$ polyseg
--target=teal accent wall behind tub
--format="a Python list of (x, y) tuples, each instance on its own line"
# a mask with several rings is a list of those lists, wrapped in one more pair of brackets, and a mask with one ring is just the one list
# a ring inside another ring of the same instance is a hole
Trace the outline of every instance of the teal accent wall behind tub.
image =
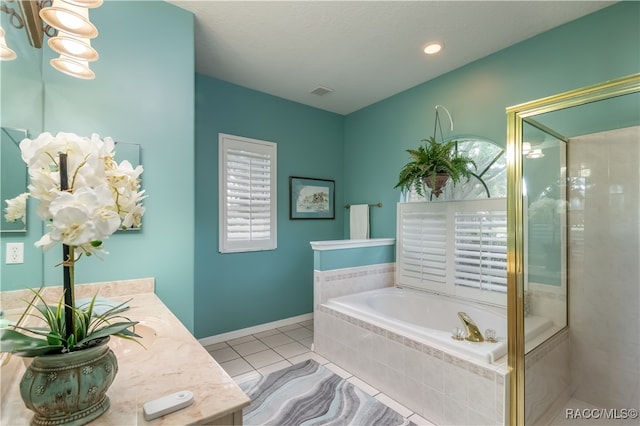
[[(116, 233), (104, 242), (108, 254), (102, 258), (82, 258), (76, 266), (76, 283), (95, 282), (150, 277), (156, 277), (156, 293), (186, 327), (193, 329), (194, 269), (194, 20), (192, 13), (161, 1), (113, 1), (91, 11), (90, 18), (101, 34), (91, 42), (101, 56), (91, 67), (97, 76), (94, 80), (80, 80), (61, 73), (49, 66), (49, 60), (55, 56), (48, 46), (43, 47), (44, 117), (43, 129), (51, 132), (66, 131), (88, 136), (95, 132), (102, 137), (111, 136), (117, 141), (142, 144), (142, 185), (149, 196), (144, 202), (146, 209), (142, 230)], [(61, 248), (55, 248), (44, 255), (43, 277), (28, 285), (61, 285), (62, 269), (56, 266), (62, 259)], [(11, 288), (4, 272), (14, 265), (3, 266), (3, 290), (23, 287), (19, 281)], [(30, 217), (29, 228), (41, 230), (43, 225)], [(43, 263), (41, 257), (25, 263), (26, 268)]]
[[(195, 336), (201, 338), (312, 312), (313, 294), (313, 253), (309, 241), (342, 238), (344, 216), (343, 187), (343, 116), (313, 108), (198, 74), (196, 78), (196, 222), (197, 233), (195, 240)], [(218, 132), (275, 142), (277, 146), (277, 193), (278, 241), (276, 250), (256, 252), (222, 254), (218, 252)], [(336, 218), (332, 220), (289, 220), (289, 176), (297, 176), (335, 180)]]
[(346, 116), (345, 121), (345, 200), (382, 201), (385, 207), (376, 210), (370, 233), (376, 237), (395, 237), (396, 210), (385, 206), (394, 206), (401, 194), (394, 188), (401, 167), (409, 161), (406, 149), (417, 147), (421, 140), (433, 135), (436, 104), (444, 105), (453, 116), (454, 133), (447, 132), (449, 118), (441, 116), (445, 137), (472, 134), (484, 137), (504, 146), (506, 142), (506, 107), (640, 72), (640, 2), (621, 2), (525, 41)]
[(346, 268), (365, 266), (395, 262), (395, 244), (382, 246), (327, 250), (314, 250), (314, 270), (323, 271)]

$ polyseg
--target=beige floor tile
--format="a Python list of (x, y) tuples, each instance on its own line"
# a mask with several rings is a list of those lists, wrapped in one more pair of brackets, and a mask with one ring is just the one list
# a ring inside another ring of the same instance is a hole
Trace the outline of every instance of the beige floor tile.
[(222, 342), (214, 344), (205, 346), (203, 347), (209, 352), (213, 352), (213, 351), (229, 347), (226, 342)]
[(281, 327), (280, 327), (277, 329), (283, 332), (288, 331), (299, 328), (303, 328), (300, 325), (296, 324), (293, 324)]
[(231, 377), (237, 376), (251, 371), (254, 369), (248, 362), (241, 358), (232, 360), (219, 364)]
[(267, 330), (263, 332), (257, 333), (253, 335), (254, 337), (259, 338), (265, 337), (276, 334), (281, 333), (276, 329), (270, 329), (272, 330)]
[(220, 349), (210, 352), (210, 353), (217, 362), (221, 363), (235, 359), (240, 358), (240, 355), (230, 347), (226, 346), (228, 347)]
[(285, 360), (284, 358), (271, 349), (266, 350), (248, 355), (244, 358), (254, 369), (258, 369), (277, 362)]
[(284, 333), (290, 337), (296, 340), (299, 340), (311, 337), (313, 336), (313, 331), (303, 327), (301, 327), (294, 329), (285, 331)]
[(274, 347), (273, 350), (280, 354), (285, 359), (295, 356), (299, 355), (308, 351), (309, 349), (301, 344), (297, 342), (293, 342), (280, 346)]
[(278, 333), (272, 335), (260, 338), (260, 340), (268, 346), (272, 348), (294, 342), (292, 338), (281, 332), (276, 332)]
[(254, 353), (260, 352), (269, 348), (258, 339), (251, 341), (232, 346), (233, 349), (239, 354), (244, 357)]
[(243, 343), (249, 342), (257, 339), (254, 336), (250, 335), (249, 336), (245, 336), (238, 338), (226, 341), (227, 344), (231, 346), (237, 345)]

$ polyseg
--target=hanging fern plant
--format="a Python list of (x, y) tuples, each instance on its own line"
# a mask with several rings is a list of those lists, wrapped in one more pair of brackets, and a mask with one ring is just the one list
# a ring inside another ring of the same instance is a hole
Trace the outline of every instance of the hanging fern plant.
[(416, 149), (407, 150), (413, 160), (403, 167), (399, 174), (398, 183), (394, 186), (404, 191), (416, 190), (417, 195), (425, 196), (424, 185), (430, 187), (434, 196), (439, 196), (445, 183), (450, 179), (454, 185), (464, 178), (468, 181), (472, 174), (470, 166), (477, 167), (473, 160), (457, 151), (456, 146), (457, 142), (453, 140), (441, 143), (437, 142), (434, 136), (428, 139), (422, 140), (423, 144)]

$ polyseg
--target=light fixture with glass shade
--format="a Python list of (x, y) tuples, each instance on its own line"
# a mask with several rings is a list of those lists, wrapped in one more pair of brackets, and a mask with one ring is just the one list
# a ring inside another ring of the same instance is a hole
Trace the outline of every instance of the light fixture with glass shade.
[(39, 14), (42, 20), (54, 28), (77, 37), (88, 38), (95, 38), (98, 34), (96, 27), (90, 21), (88, 15), (88, 8), (74, 5), (64, 0), (54, 0), (52, 6), (43, 8)]
[(91, 45), (90, 39), (74, 37), (59, 31), (59, 35), (48, 40), (48, 45), (57, 53), (86, 61), (96, 61), (99, 57), (98, 53)]
[(4, 29), (0, 26), (0, 60), (4, 61), (8, 61), (16, 59), (17, 55), (13, 50), (9, 48), (6, 42)]
[[(3, 3), (3, 11), (12, 14), (11, 25), (18, 29), (24, 28), (30, 44), (36, 48), (41, 48), (44, 34), (50, 37), (47, 45), (61, 56), (50, 61), (52, 67), (66, 74), (83, 79), (92, 79), (96, 76), (89, 66), (89, 62), (96, 61), (99, 57), (98, 53), (91, 45), (91, 39), (97, 37), (98, 31), (89, 19), (88, 9), (100, 7), (104, 0), (58, 0), (24, 1), (16, 1), (18, 11)], [(4, 31), (0, 27), (0, 60), (11, 60), (17, 57), (16, 53), (7, 46)]]
[(50, 63), (54, 68), (61, 72), (71, 76), (83, 79), (91, 79), (95, 78), (95, 73), (89, 68), (88, 61), (79, 60), (75, 58), (62, 54), (61, 53), (60, 57), (52, 59)]

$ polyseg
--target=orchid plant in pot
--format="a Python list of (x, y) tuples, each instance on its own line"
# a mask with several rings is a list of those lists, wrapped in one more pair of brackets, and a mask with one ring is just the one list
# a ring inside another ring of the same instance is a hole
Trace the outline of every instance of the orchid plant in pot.
[(98, 417), (110, 407), (106, 392), (117, 372), (116, 357), (106, 344), (111, 336), (134, 340), (141, 337), (134, 332), (136, 323), (121, 315), (126, 303), (97, 310), (96, 296), (88, 303), (77, 307), (74, 293), (75, 265), (83, 256), (88, 257), (105, 253), (103, 242), (119, 229), (141, 226), (141, 219), (145, 211), (142, 200), (146, 197), (140, 187), (141, 166), (134, 167), (127, 161), (115, 162), (115, 141), (93, 134), (90, 138), (62, 132), (55, 135), (46, 132), (33, 139), (23, 139), (20, 144), (21, 155), (28, 168), (29, 180), (28, 192), (8, 201), (5, 217), (8, 221), (23, 220), (26, 214), (26, 199), (31, 198), (37, 200), (37, 215), (43, 220), (48, 231), (34, 244), (45, 251), (62, 244), (63, 296), (57, 304), (48, 305), (40, 291), (36, 291), (23, 316), (38, 317), (33, 326), (21, 323), (0, 330), (0, 351), (33, 358), (20, 383), (21, 394), (26, 406), (35, 412), (33, 424), (84, 424)]

